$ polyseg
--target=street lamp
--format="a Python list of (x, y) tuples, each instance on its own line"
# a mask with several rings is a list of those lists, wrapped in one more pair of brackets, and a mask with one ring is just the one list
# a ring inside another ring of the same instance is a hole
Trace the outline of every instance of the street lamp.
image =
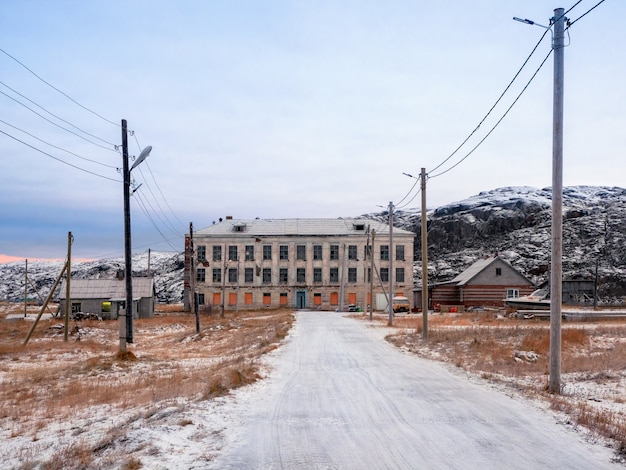
[(133, 343), (133, 309), (132, 280), (132, 263), (131, 240), (130, 207), (130, 177), (131, 171), (145, 160), (152, 150), (151, 146), (144, 148), (130, 169), (128, 157), (127, 122), (123, 118), (122, 123), (123, 176), (124, 216), (125, 269), (126, 302), (125, 309), (125, 321), (120, 317), (120, 327), (119, 342), (120, 352), (126, 352), (126, 347), (127, 343)]

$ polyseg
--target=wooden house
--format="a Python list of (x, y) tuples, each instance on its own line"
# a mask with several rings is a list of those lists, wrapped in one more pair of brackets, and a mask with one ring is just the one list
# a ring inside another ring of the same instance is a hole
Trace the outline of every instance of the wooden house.
[[(96, 314), (105, 319), (116, 319), (120, 310), (124, 309), (126, 297), (125, 279), (72, 279), (70, 283), (70, 289), (71, 309), (72, 313)], [(153, 277), (134, 277), (132, 281), (133, 295), (133, 304), (132, 309), (134, 318), (150, 318), (154, 316), (155, 290)], [(59, 297), (59, 310), (64, 312), (66, 299), (66, 289), (64, 280), (61, 287)]]
[(496, 255), (496, 256), (480, 259), (450, 281), (433, 285), (429, 290), (431, 295), (431, 305), (436, 308), (439, 304), (444, 311), (446, 306), (457, 306), (461, 308), (480, 306), (494, 306), (503, 307), (505, 298), (513, 298), (530, 294), (534, 289), (533, 283), (507, 262)]

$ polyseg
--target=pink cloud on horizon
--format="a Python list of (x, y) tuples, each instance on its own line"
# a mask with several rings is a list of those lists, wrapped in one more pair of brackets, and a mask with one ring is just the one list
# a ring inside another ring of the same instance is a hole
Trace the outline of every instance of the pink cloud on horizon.
[[(59, 262), (65, 261), (64, 259), (58, 258), (30, 258), (0, 254), (0, 264), (12, 262), (23, 261), (27, 259), (30, 261)], [(92, 259), (80, 258), (73, 258), (71, 262), (79, 262), (92, 261)]]

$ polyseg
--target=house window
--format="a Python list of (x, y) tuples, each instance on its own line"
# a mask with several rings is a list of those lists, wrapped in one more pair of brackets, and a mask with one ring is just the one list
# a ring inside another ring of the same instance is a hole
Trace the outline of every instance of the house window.
[(201, 293), (200, 292), (197, 296), (198, 305), (204, 305), (205, 303), (205, 294)]
[(237, 305), (237, 294), (236, 292), (233, 292), (229, 293), (229, 306)]
[(321, 293), (314, 293), (314, 305), (321, 305), (322, 303), (322, 297)]
[(236, 268), (229, 268), (228, 271), (228, 282), (231, 283), (235, 283), (237, 282), (238, 274), (238, 269)]
[(385, 268), (380, 268), (380, 274), (381, 282), (388, 282), (389, 280), (389, 268)]
[(349, 245), (348, 248), (348, 259), (351, 260), (357, 260), (357, 246), (355, 245)]
[(405, 254), (404, 245), (397, 245), (396, 248), (396, 257), (395, 259), (399, 261), (404, 261), (405, 259)]
[(270, 245), (264, 245), (263, 248), (263, 260), (271, 260), (272, 258), (272, 246)]
[(271, 283), (271, 268), (263, 268), (262, 275), (262, 282), (265, 283)]
[(316, 283), (322, 283), (322, 268), (314, 268), (313, 275), (313, 282)]
[(356, 268), (350, 267), (352, 268), (348, 268), (348, 282), (351, 283), (356, 283), (357, 281), (357, 268)]
[(252, 245), (246, 245), (245, 248), (245, 260), (248, 261), (253, 261), (254, 259), (254, 246)]
[(238, 258), (238, 247), (235, 245), (230, 245), (228, 248), (228, 259), (236, 261)]
[(245, 305), (251, 305), (253, 302), (253, 296), (251, 292), (246, 292), (244, 295), (244, 301)]
[(280, 268), (279, 271), (279, 283), (284, 284), (286, 284), (288, 281), (288, 269), (286, 268)]
[(280, 293), (279, 298), (279, 304), (282, 306), (284, 306), (288, 304), (288, 294), (286, 293)]
[(337, 292), (331, 292), (330, 297), (330, 304), (333, 305), (338, 305), (339, 301), (339, 296)]
[(101, 313), (110, 313), (111, 311), (111, 302), (109, 301), (103, 301), (101, 304)]
[(296, 282), (301, 284), (306, 282), (306, 269), (304, 268), (297, 268), (296, 273)]
[(222, 260), (222, 247), (220, 246), (213, 246), (213, 259), (214, 261), (218, 261)]
[(201, 262), (204, 261), (206, 261), (206, 246), (201, 245), (203, 246), (197, 246), (197, 260)]
[(297, 248), (297, 252), (296, 256), (297, 260), (306, 260), (306, 245), (297, 245), (296, 250)]
[(389, 260), (389, 246), (387, 245), (381, 245), (380, 248), (380, 259), (383, 260)]
[(337, 267), (333, 268), (330, 268), (330, 281), (331, 283), (335, 283), (339, 282), (339, 278), (338, 269)]
[(506, 294), (506, 298), (508, 299), (515, 298), (519, 298), (519, 289), (511, 288), (507, 288)]
[(288, 245), (280, 245), (279, 248), (279, 259), (282, 260), (288, 260)]
[(214, 292), (213, 295), (213, 305), (220, 305), (221, 303), (221, 293), (217, 292)]
[(501, 276), (502, 274), (502, 270), (501, 268), (497, 268), (495, 270), (496, 272), (496, 276)]
[(253, 275), (254, 271), (253, 268), (245, 268), (244, 273), (244, 282), (247, 283), (252, 283), (253, 281)]
[(222, 271), (221, 273), (221, 268), (213, 268), (212, 277), (213, 282), (216, 283), (221, 282), (221, 277)]
[(403, 268), (396, 268), (395, 273), (396, 278), (395, 279), (396, 283), (404, 283), (405, 281), (405, 269)]
[(322, 260), (322, 245), (314, 245), (313, 248), (313, 259), (316, 260)]
[(263, 293), (263, 305), (269, 306), (270, 304), (271, 306), (271, 293)]
[(196, 282), (200, 283), (204, 283), (206, 279), (206, 272), (205, 268), (198, 268), (196, 274)]
[(330, 260), (338, 260), (339, 258), (339, 245), (330, 245)]

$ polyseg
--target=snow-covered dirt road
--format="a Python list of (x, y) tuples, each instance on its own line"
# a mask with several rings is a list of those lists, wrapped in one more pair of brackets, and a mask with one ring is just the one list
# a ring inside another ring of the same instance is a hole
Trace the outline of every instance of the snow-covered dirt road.
[(324, 312), (298, 312), (296, 324), (287, 342), (275, 358), (274, 371), (238, 404), (235, 418), (237, 430), (232, 429), (216, 459), (208, 464), (210, 468), (229, 469), (422, 469), (582, 469), (623, 468), (611, 462), (612, 450), (586, 442), (581, 435), (557, 423), (552, 415), (523, 400), (514, 398), (450, 372), (445, 366), (404, 353), (382, 339), (382, 331), (338, 313)]

